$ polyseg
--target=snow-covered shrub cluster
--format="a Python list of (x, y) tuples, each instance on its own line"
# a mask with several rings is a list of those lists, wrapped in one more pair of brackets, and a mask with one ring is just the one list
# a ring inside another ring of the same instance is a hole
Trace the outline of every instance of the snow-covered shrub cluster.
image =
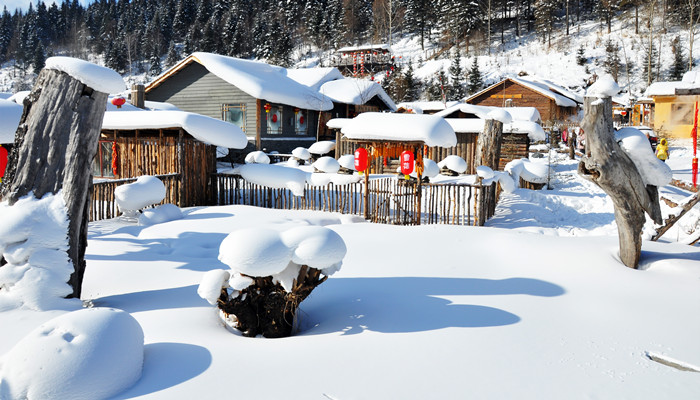
[(68, 256), (68, 219), (62, 193), (55, 195), (47, 194), (41, 199), (35, 199), (31, 193), (10, 206), (7, 202), (0, 203), (0, 253), (8, 263), (0, 268), (0, 311), (18, 308), (42, 310), (78, 308), (81, 304), (79, 300), (68, 300), (64, 298), (72, 293), (72, 289), (67, 283), (74, 268)]
[(144, 355), (144, 335), (141, 326), (130, 314), (120, 310), (108, 308), (89, 308), (61, 315), (39, 326), (22, 339), (4, 356), (0, 365), (0, 399), (31, 399), (54, 400), (70, 399), (79, 400), (97, 400), (109, 398), (133, 386), (141, 378)]

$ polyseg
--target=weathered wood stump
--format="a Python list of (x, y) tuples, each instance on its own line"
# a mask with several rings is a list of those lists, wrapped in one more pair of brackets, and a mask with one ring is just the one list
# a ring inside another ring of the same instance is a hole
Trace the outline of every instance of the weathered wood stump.
[(234, 315), (236, 322), (234, 327), (242, 332), (243, 336), (250, 337), (261, 335), (267, 338), (287, 337), (292, 335), (297, 311), (299, 304), (310, 295), (313, 290), (327, 279), (327, 276), (321, 276), (321, 271), (304, 265), (300, 270), (291, 292), (285, 291), (279, 283), (274, 284), (271, 277), (254, 277), (254, 284), (245, 289), (238, 292), (235, 297), (231, 297), (226, 289), (222, 289), (218, 302), (218, 307), (227, 315)]
[(69, 220), (69, 256), (75, 270), (68, 283), (74, 288), (71, 297), (80, 297), (85, 264), (84, 256), (87, 243), (87, 230), (89, 207), (88, 198), (92, 180), (92, 162), (95, 157), (108, 94), (96, 91), (67, 74), (58, 70), (44, 69), (39, 75), (31, 92), (24, 101), (24, 109), (17, 132), (1, 197), (12, 205), (19, 199), (31, 193), (38, 199), (49, 193), (56, 194), (62, 191)]
[(485, 119), (484, 131), (478, 136), (475, 160), (475, 167), (482, 166), (486, 166), (495, 171), (499, 169), (499, 162), (500, 158), (503, 132), (503, 123), (499, 121), (491, 119)]
[(662, 222), (657, 187), (645, 185), (635, 165), (615, 140), (612, 121), (612, 102), (610, 96), (603, 99), (586, 97), (584, 101), (584, 118), (582, 126), (586, 134), (586, 154), (581, 160), (578, 166), (578, 172), (593, 181), (611, 197), (615, 210), (615, 218), (618, 228), (621, 261), (630, 268), (636, 268), (639, 262), (642, 242), (641, 233), (646, 220), (645, 211), (658, 225)]

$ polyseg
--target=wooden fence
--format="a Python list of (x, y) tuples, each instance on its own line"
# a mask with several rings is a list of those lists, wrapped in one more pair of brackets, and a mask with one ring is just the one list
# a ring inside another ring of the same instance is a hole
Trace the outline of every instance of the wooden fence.
[[(485, 221), (493, 215), (499, 193), (496, 182), (489, 185), (469, 184), (422, 184), (420, 193), (421, 201), (420, 213), (417, 212), (417, 182), (397, 180), (393, 178), (379, 178), (368, 181), (368, 213), (370, 221), (390, 224), (407, 225), (440, 223), (445, 224), (474, 225), (484, 225)], [(329, 211), (364, 216), (364, 186), (362, 182), (338, 185), (332, 183), (321, 187), (306, 185), (303, 196), (295, 196), (287, 189), (279, 189), (262, 186), (246, 181), (241, 176), (217, 174), (213, 176), (211, 204), (219, 205), (239, 204), (278, 209)]]
[[(91, 221), (113, 218), (120, 215), (114, 196), (114, 189), (121, 185), (135, 182), (137, 178), (124, 178), (126, 179), (105, 180), (93, 184), (90, 196), (91, 199), (89, 219)], [(164, 201), (160, 204), (169, 203), (180, 205), (179, 197), (180, 189), (180, 174), (168, 174), (166, 175), (155, 175), (164, 183), (166, 190), (166, 195)]]

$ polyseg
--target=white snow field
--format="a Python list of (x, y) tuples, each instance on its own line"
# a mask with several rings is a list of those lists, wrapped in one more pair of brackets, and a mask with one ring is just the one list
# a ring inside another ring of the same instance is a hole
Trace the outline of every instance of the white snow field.
[[(611, 201), (602, 191), (576, 174), (576, 162), (552, 152), (551, 190), (518, 190), (503, 194), (495, 216), (483, 227), (434, 225), (409, 227), (372, 224), (355, 217), (329, 213), (281, 211), (241, 206), (183, 208), (183, 219), (145, 226), (117, 219), (91, 223), (83, 300), (92, 306), (122, 309), (134, 317), (144, 331), (144, 359), (141, 379), (114, 399), (190, 399), (195, 398), (322, 399), (693, 399), (700, 398), (700, 373), (665, 365), (700, 371), (700, 250), (679, 242), (693, 236), (700, 213), (694, 209), (658, 242), (644, 241), (639, 271), (627, 268), (618, 261), (618, 241)], [(196, 293), (205, 272), (229, 268), (218, 259), (221, 242), (233, 231), (249, 228), (283, 230), (318, 224), (338, 233), (348, 248), (340, 269), (301, 303), (299, 330), (295, 336), (282, 339), (246, 338), (226, 330), (215, 308)], [(15, 309), (0, 313), (0, 351), (3, 375), (15, 366), (6, 360), (17, 355), (18, 344), (40, 325), (67, 312)], [(669, 164), (675, 173), (686, 174), (690, 166), (689, 150), (672, 145)], [(662, 195), (679, 200), (689, 194), (668, 186), (661, 189)], [(83, 385), (95, 391), (111, 383), (86, 380)], [(547, 158), (530, 160), (532, 164), (547, 162)], [(663, 203), (664, 216), (672, 211)]]

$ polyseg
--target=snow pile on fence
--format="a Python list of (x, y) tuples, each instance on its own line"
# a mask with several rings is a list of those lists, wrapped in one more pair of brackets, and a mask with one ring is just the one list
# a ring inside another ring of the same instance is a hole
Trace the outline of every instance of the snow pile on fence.
[(64, 299), (72, 293), (72, 288), (67, 284), (74, 269), (68, 257), (68, 219), (62, 193), (55, 195), (47, 194), (41, 199), (36, 199), (30, 194), (20, 199), (11, 207), (7, 202), (0, 203), (0, 253), (8, 263), (0, 268), (0, 311), (19, 308), (36, 310), (69, 309), (80, 308), (81, 302), (76, 299)]
[(314, 143), (310, 146), (308, 150), (311, 154), (322, 155), (326, 154), (334, 150), (336, 145), (335, 141), (319, 141)]
[(311, 154), (309, 150), (303, 147), (298, 147), (294, 149), (293, 148), (291, 155), (296, 158), (304, 161), (311, 159)]
[(97, 91), (108, 94), (118, 93), (125, 90), (126, 86), (121, 76), (114, 70), (79, 59), (67, 57), (51, 57), (46, 60), (44, 68), (64, 72), (89, 87)]
[(295, 196), (304, 196), (304, 188), (307, 178), (308, 173), (296, 168), (290, 168), (278, 165), (260, 164), (243, 164), (235, 167), (232, 172), (240, 175), (247, 181), (263, 186), (281, 189), (290, 189)]
[(349, 170), (354, 171), (355, 171), (355, 164), (354, 166), (355, 159), (354, 154), (347, 154), (340, 156), (337, 160), (340, 166)]
[(141, 326), (131, 315), (123, 311), (109, 308), (91, 308), (68, 313), (48, 321), (31, 332), (20, 341), (4, 356), (0, 371), (0, 399), (29, 399), (58, 400), (62, 399), (91, 400), (107, 399), (133, 386), (141, 378), (144, 355), (144, 335)]
[(262, 151), (254, 151), (247, 154), (244, 160), (246, 164), (270, 164), (270, 159), (268, 155)]
[[(282, 232), (268, 228), (249, 228), (232, 232), (220, 243), (219, 260), (230, 267), (230, 271), (214, 270), (207, 272), (202, 279), (198, 289), (198, 294), (214, 306), (221, 293), (221, 288), (229, 288), (234, 291), (244, 290), (254, 282), (250, 277), (272, 277), (274, 283), (279, 283), (285, 291), (291, 292), (302, 265), (320, 270), (325, 276), (330, 276), (340, 269), (347, 250), (344, 241), (336, 232), (322, 226), (298, 226)], [(233, 292), (232, 297), (237, 296)]]
[(456, 145), (457, 141), (455, 133), (451, 126), (442, 118), (431, 115), (366, 112), (361, 114), (344, 124), (341, 131), (348, 139), (364, 140), (420, 141), (429, 146), (451, 147)]
[(166, 194), (166, 190), (162, 181), (155, 177), (146, 175), (137, 178), (136, 182), (119, 186), (114, 190), (114, 194), (117, 205), (122, 212), (135, 211), (142, 209), (148, 206), (162, 202)]
[(455, 155), (449, 155), (444, 159), (437, 164), (440, 169), (446, 168), (458, 174), (464, 173), (467, 169), (467, 164), (465, 160), (459, 156)]
[(541, 184), (542, 183), (546, 183), (549, 170), (548, 164), (532, 162), (528, 159), (523, 158), (519, 159), (513, 160), (506, 164), (505, 171), (509, 173), (516, 184), (519, 183), (520, 178), (528, 182)]
[(0, 99), (0, 144), (6, 144), (14, 142), (15, 133), (19, 124), (24, 107), (12, 101)]
[(340, 163), (332, 157), (324, 156), (315, 161), (312, 165), (316, 170), (326, 173), (337, 173), (340, 167)]
[(615, 132), (615, 138), (623, 150), (630, 158), (637, 168), (645, 184), (660, 187), (668, 185), (672, 179), (672, 170), (667, 164), (657, 158), (652, 149), (646, 136), (642, 132), (635, 128), (631, 127), (625, 127)]

